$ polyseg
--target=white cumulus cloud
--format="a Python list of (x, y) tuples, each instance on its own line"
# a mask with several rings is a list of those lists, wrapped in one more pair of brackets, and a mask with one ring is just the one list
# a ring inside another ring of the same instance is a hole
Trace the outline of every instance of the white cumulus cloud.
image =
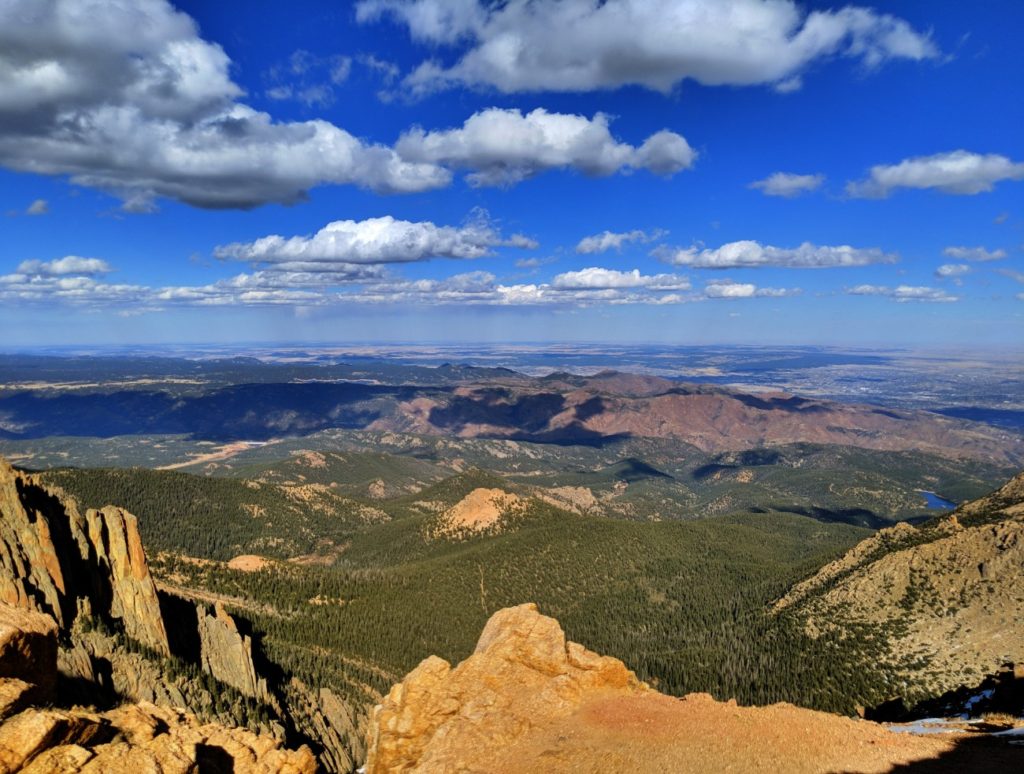
[(562, 273), (554, 277), (552, 284), (556, 289), (573, 289), (644, 288), (660, 290), (686, 290), (690, 288), (690, 284), (686, 277), (672, 274), (644, 275), (637, 269), (629, 271), (621, 271), (597, 267), (589, 267), (584, 269)]
[(636, 229), (628, 232), (612, 232), (607, 230), (601, 233), (583, 238), (576, 246), (575, 251), (579, 254), (591, 254), (602, 253), (612, 250), (620, 250), (624, 244), (635, 242), (642, 243), (648, 243), (664, 236), (666, 232), (662, 230), (656, 230), (649, 233), (643, 230)]
[(985, 262), (1001, 260), (1007, 257), (1006, 251), (1002, 249), (998, 249), (991, 251), (983, 247), (950, 246), (943, 249), (943, 254), (948, 257), (957, 260), (965, 260), (979, 262)]
[(822, 174), (799, 174), (776, 172), (766, 178), (750, 183), (749, 188), (762, 191), (765, 195), (788, 198), (793, 198), (807, 192), (815, 190), (823, 184), (826, 177)]
[(996, 183), (1006, 180), (1024, 180), (1024, 163), (1011, 161), (1008, 157), (996, 154), (980, 154), (962, 150), (906, 159), (894, 165), (878, 165), (871, 168), (866, 179), (848, 183), (846, 189), (848, 195), (861, 198), (884, 198), (899, 188), (920, 189), (933, 189), (949, 194), (972, 195), (993, 190)]
[(109, 273), (112, 269), (108, 263), (100, 259), (70, 255), (62, 258), (49, 261), (27, 260), (20, 263), (16, 270), (17, 274), (53, 276), (76, 275), (97, 275)]
[(783, 248), (762, 244), (751, 240), (742, 240), (725, 244), (717, 248), (703, 248), (696, 246), (685, 248), (658, 247), (654, 252), (656, 256), (673, 265), (718, 269), (772, 267), (795, 268), (820, 268), (853, 267), (875, 264), (895, 263), (898, 259), (897, 254), (883, 252), (880, 248), (856, 248), (848, 245), (830, 246), (819, 246), (806, 242), (795, 248)]
[(414, 40), (434, 46), (468, 48), (450, 67), (435, 58), (425, 61), (404, 79), (407, 88), (423, 93), (456, 85), (489, 86), (506, 93), (541, 91), (587, 91), (635, 84), (666, 93), (686, 78), (707, 85), (775, 85), (781, 92), (800, 88), (802, 74), (816, 60), (839, 56), (857, 60), (872, 69), (891, 59), (921, 60), (936, 57), (939, 52), (929, 37), (900, 18), (853, 5), (807, 13), (791, 0), (561, 0), (511, 0), (501, 3), (485, 3), (478, 0), (362, 0), (357, 7), (357, 20), (370, 23), (386, 16), (407, 26)]
[(918, 286), (900, 285), (896, 287), (863, 284), (845, 290), (848, 295), (863, 295), (884, 296), (901, 303), (912, 302), (933, 302), (946, 303), (959, 301), (959, 297), (948, 293), (944, 290), (925, 286)]
[(390, 147), (369, 144), (325, 121), (279, 122), (239, 101), (244, 93), (229, 75), (231, 61), (220, 46), (202, 39), (192, 19), (163, 0), (139, 0), (129, 3), (11, 0), (0, 3), (0, 166), (47, 175), (69, 175), (76, 184), (98, 188), (121, 197), (132, 211), (151, 209), (153, 197), (166, 197), (203, 207), (250, 207), (269, 202), (295, 203), (313, 186), (329, 183), (357, 185), (384, 193), (420, 191), (447, 185), (452, 175), (435, 165), (403, 161)]
[(408, 162), (472, 170), (466, 178), (474, 186), (494, 186), (515, 183), (549, 169), (570, 168), (591, 176), (606, 176), (622, 171), (641, 168), (665, 176), (690, 168), (698, 155), (682, 136), (666, 131), (656, 133), (638, 147), (616, 140), (609, 130), (609, 117), (599, 113), (592, 118), (578, 115), (552, 113), (540, 108), (525, 114), (515, 109), (490, 108), (474, 114), (460, 128), (431, 131), (415, 128), (403, 134), (394, 148)]
[(800, 294), (801, 290), (797, 288), (768, 288), (760, 287), (752, 283), (740, 283), (727, 279), (708, 281), (703, 292), (705, 298), (714, 299), (737, 299), (761, 297), (772, 297), (776, 298)]
[(482, 215), (459, 227), (439, 226), (429, 222), (412, 222), (385, 216), (360, 221), (342, 220), (330, 223), (312, 235), (286, 237), (278, 235), (269, 235), (251, 242), (238, 242), (220, 246), (214, 250), (215, 257), (276, 265), (280, 268), (299, 266), (305, 271), (327, 268), (332, 264), (378, 264), (420, 261), (436, 258), (472, 259), (492, 255), (495, 247), (506, 246), (525, 248), (536, 247), (536, 242), (521, 235), (503, 238)]

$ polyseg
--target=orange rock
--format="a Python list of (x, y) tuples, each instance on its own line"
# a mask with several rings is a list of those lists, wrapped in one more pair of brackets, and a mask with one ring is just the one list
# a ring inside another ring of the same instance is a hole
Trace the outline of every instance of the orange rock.
[[(135, 515), (114, 506), (80, 512), (76, 504), (60, 492), (47, 488), (38, 477), (16, 471), (0, 458), (0, 584), (0, 602), (52, 615), (59, 626), (70, 627), (83, 604), (95, 614), (120, 621), (126, 635), (164, 655), (170, 651), (154, 582), (151, 578)], [(107, 592), (97, 593), (97, 586), (107, 587)]]
[(810, 773), (835, 771), (886, 772), (896, 765), (934, 757), (952, 748), (948, 741), (893, 733), (882, 726), (781, 704), (763, 708), (745, 708), (698, 693), (679, 700), (653, 691), (620, 662), (567, 641), (557, 621), (539, 614), (535, 605), (529, 604), (498, 611), (488, 622), (472, 655), (456, 667), (430, 656), (393, 689), (373, 713), (368, 735), (367, 774), (390, 772), (596, 772), (622, 771), (691, 774), (713, 771)]

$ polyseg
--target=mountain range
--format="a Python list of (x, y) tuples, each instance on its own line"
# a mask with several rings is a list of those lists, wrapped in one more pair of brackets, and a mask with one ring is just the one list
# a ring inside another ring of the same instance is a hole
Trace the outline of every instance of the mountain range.
[(630, 438), (666, 438), (705, 452), (723, 452), (800, 442), (830, 444), (889, 451), (915, 450), (942, 456), (1017, 465), (1024, 461), (1024, 439), (1008, 430), (924, 411), (909, 411), (807, 398), (777, 392), (745, 393), (723, 387), (682, 383), (657, 377), (611, 372), (585, 377), (561, 374), (535, 378), (500, 369), (460, 368), (451, 373), (432, 368), (435, 385), (324, 381), (238, 384), (193, 388), (185, 392), (146, 389), (28, 390), (0, 397), (0, 438), (21, 439), (63, 436), (103, 437), (146, 434), (184, 434), (212, 440), (261, 440), (307, 434), (332, 428), (471, 438), (496, 438), (565, 445), (603, 445)]

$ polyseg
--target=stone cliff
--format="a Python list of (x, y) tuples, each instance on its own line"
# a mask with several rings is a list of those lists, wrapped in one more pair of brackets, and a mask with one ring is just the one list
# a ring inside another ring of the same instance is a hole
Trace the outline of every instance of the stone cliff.
[(454, 668), (438, 657), (427, 658), (375, 708), (368, 735), (367, 774), (390, 772), (458, 772), (615, 771), (691, 773), (713, 771), (752, 772), (885, 772), (897, 765), (935, 758), (953, 748), (948, 740), (896, 734), (875, 723), (839, 717), (782, 704), (761, 708), (745, 708), (698, 693), (679, 700), (652, 691), (619, 661), (590, 652), (582, 646), (567, 640), (557, 621), (539, 614), (534, 604), (500, 610), (489, 620), (472, 655)]
[[(9, 630), (22, 632), (0, 650), (0, 679), (10, 676), (8, 651), (17, 655), (18, 670), (25, 671), (24, 651), (40, 654), (55, 648), (22, 691), (17, 681), (0, 685), (0, 700), (21, 708), (30, 697), (49, 699), (59, 681), (62, 700), (110, 706), (112, 702), (130, 700), (143, 709), (128, 715), (102, 715), (103, 728), (146, 714), (145, 724), (177, 728), (172, 736), (160, 736), (159, 745), (208, 744), (200, 738), (209, 722), (246, 725), (259, 738), (303, 738), (316, 745), (320, 765), (329, 771), (350, 771), (363, 754), (365, 716), (324, 686), (309, 686), (296, 678), (271, 686), (260, 670), (257, 649), (244, 624), (216, 602), (211, 615), (205, 601), (160, 591), (151, 576), (135, 516), (115, 506), (82, 512), (64, 493), (47, 487), (38, 477), (15, 470), (0, 457), (0, 604), (8, 603), (29, 616), (39, 613), (49, 624), (41, 641), (24, 619), (9, 627), (0, 620), (0, 639)], [(58, 713), (44, 722), (47, 740), (62, 739), (60, 728), (82, 724)], [(234, 771), (277, 771), (272, 756), (255, 769), (238, 768)], [(163, 760), (161, 771), (193, 771)], [(103, 757), (89, 771), (112, 771)], [(75, 752), (68, 760), (75, 764), (94, 759)], [(51, 628), (60, 634), (60, 648), (49, 634)], [(49, 765), (63, 772), (55, 760), (48, 756)], [(71, 735), (82, 747), (84, 737)]]
[(197, 612), (202, 669), (217, 679), (237, 689), (244, 695), (269, 704), (271, 699), (266, 680), (258, 675), (253, 659), (251, 637), (240, 632), (236, 622), (220, 602), (216, 602), (213, 615), (207, 614), (205, 606), (199, 604)]
[(129, 637), (159, 653), (169, 655), (170, 651), (157, 591), (149, 571), (135, 516), (112, 506), (80, 513), (75, 504), (41, 484), (35, 477), (14, 471), (5, 460), (0, 459), (0, 590), (0, 601), (50, 615), (63, 627), (70, 627), (80, 614), (98, 617), (123, 629)]
[(52, 685), (47, 684), (57, 670), (57, 625), (49, 615), (0, 604), (0, 774), (19, 772), (38, 774), (89, 772), (111, 774), (153, 772), (189, 774), (199, 771), (230, 772), (237, 774), (312, 774), (318, 769), (310, 749), (286, 750), (276, 738), (200, 721), (188, 712), (143, 703), (127, 704), (102, 713), (78, 707), (53, 706)]

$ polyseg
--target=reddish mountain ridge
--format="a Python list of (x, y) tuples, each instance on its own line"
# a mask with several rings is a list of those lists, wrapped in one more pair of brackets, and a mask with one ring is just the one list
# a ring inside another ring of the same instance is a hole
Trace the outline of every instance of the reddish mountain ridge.
[(558, 374), (540, 379), (523, 379), (465, 384), (449, 392), (425, 390), (412, 399), (399, 401), (366, 428), (370, 430), (572, 443), (598, 443), (617, 437), (673, 438), (706, 452), (714, 453), (802, 442), (850, 446), (881, 451), (922, 451), (946, 457), (978, 459), (1014, 466), (1024, 460), (1024, 439), (1005, 430), (922, 411), (907, 411), (800, 397), (782, 392), (750, 394), (715, 386), (680, 383), (652, 376), (607, 372), (589, 378)]

